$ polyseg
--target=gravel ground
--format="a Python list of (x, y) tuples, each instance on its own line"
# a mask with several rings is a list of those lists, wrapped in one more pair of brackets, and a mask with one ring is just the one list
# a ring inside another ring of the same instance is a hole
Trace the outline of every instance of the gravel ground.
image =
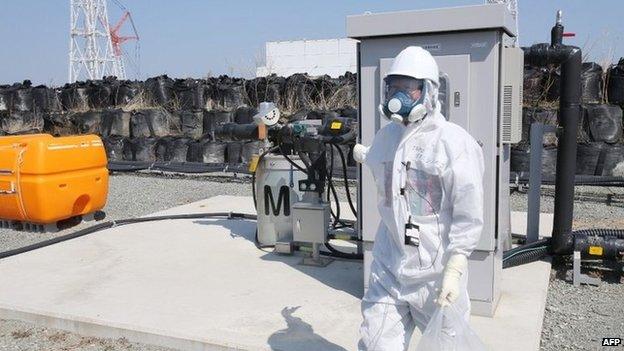
[[(603, 279), (600, 286), (582, 286), (576, 289), (572, 284), (572, 262), (568, 259), (557, 259), (553, 264), (542, 333), (541, 351), (570, 350), (602, 350), (601, 342), (603, 337), (615, 337), (624, 338), (624, 285), (622, 279), (622, 264), (608, 264), (607, 270), (598, 262), (584, 262), (584, 273)], [(624, 228), (624, 188), (588, 187), (576, 187), (575, 192), (576, 196), (573, 229), (579, 229), (595, 227), (604, 228)], [(541, 211), (546, 212), (553, 212), (554, 206), (554, 187), (544, 187), (542, 192)], [(511, 198), (512, 211), (526, 211), (526, 194), (515, 192)], [(610, 206), (605, 202), (610, 199)]]
[[(553, 265), (542, 334), (541, 351), (566, 350), (599, 350), (602, 337), (624, 337), (624, 286), (621, 282), (621, 265), (608, 270), (592, 267), (586, 263), (586, 270), (592, 275), (602, 277), (603, 281), (599, 287), (587, 286), (575, 289), (571, 283), (571, 261), (558, 261)], [(110, 188), (109, 203), (106, 209), (107, 219), (117, 219), (138, 216), (218, 195), (247, 195), (252, 191), (248, 178), (199, 177), (191, 178), (168, 176), (128, 175), (115, 175), (110, 178)], [(159, 351), (168, 349), (132, 343), (124, 339), (103, 339), (84, 337), (67, 332), (43, 328), (24, 322), (0, 320), (0, 351), (63, 350), (68, 351), (119, 350)], [(574, 228), (606, 227), (624, 228), (624, 190), (617, 188), (578, 187), (576, 192)], [(52, 234), (32, 234), (0, 229), (0, 252), (74, 231), (92, 224), (84, 223), (71, 229)], [(552, 212), (554, 206), (553, 187), (544, 187), (541, 205), (542, 212)], [(526, 193), (514, 192), (511, 197), (511, 210), (526, 211)], [(344, 189), (337, 188), (341, 201), (345, 200)], [(608, 197), (610, 205), (605, 204)]]

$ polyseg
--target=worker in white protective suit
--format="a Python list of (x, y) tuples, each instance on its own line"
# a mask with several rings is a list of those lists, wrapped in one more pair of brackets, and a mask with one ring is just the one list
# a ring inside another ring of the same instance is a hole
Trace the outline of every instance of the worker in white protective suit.
[[(470, 303), (467, 291), (467, 259), (478, 242), (483, 227), (483, 187), (482, 182), (484, 167), (483, 155), (479, 144), (464, 129), (446, 120), (440, 112), (440, 104), (437, 98), (439, 70), (434, 59), (425, 49), (413, 46), (405, 49), (398, 54), (385, 78), (385, 95), (379, 108), (381, 115), (393, 121), (377, 132), (371, 146), (356, 145), (353, 158), (369, 167), (375, 179), (379, 202), (378, 207), (382, 220), (377, 230), (368, 289), (362, 301), (363, 320), (359, 350), (407, 350), (415, 326), (423, 331), (438, 305), (443, 306), (453, 304), (467, 320), (469, 316)], [(453, 337), (453, 325), (445, 325), (445, 334)]]

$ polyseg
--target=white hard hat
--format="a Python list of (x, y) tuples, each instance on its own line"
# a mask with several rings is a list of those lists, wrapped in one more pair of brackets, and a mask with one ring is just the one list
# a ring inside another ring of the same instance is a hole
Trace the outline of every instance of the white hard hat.
[(415, 78), (416, 79), (427, 79), (439, 86), (439, 71), (436, 61), (428, 51), (418, 46), (409, 46), (403, 50), (396, 56), (390, 69), (386, 74), (386, 77), (390, 75), (401, 75)]

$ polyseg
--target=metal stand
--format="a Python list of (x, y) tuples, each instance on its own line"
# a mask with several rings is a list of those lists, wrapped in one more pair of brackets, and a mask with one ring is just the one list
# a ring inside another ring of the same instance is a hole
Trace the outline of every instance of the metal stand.
[(600, 279), (596, 278), (589, 277), (588, 275), (581, 273), (581, 252), (576, 250), (573, 253), (573, 285), (576, 287), (580, 287), (581, 284), (595, 285), (596, 286), (600, 284)]
[(312, 250), (311, 257), (304, 257), (300, 264), (303, 265), (309, 266), (324, 267), (328, 265), (335, 260), (320, 256), (320, 248), (318, 243), (312, 243)]
[(543, 137), (545, 133), (556, 133), (556, 127), (536, 122), (531, 125), (530, 134), (530, 154), (529, 177), (528, 207), (527, 216), (527, 229), (526, 244), (537, 241), (539, 237), (540, 205), (542, 175), (541, 171), (542, 167), (542, 163)]

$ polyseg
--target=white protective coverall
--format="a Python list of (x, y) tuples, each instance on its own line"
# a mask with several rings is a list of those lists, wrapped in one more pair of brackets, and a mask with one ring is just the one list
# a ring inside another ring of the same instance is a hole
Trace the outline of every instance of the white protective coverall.
[[(382, 220), (376, 232), (369, 286), (362, 302), (363, 321), (359, 350), (407, 350), (415, 325), (423, 332), (435, 309), (444, 269), (450, 256), (459, 255), (469, 256), (479, 240), (483, 224), (483, 187), (482, 182), (484, 165), (481, 147), (464, 129), (448, 121), (442, 116), (437, 98), (438, 68), (430, 54), (419, 47), (409, 47), (398, 56), (388, 74), (395, 72), (430, 81), (435, 89), (428, 89), (430, 104), (426, 104), (427, 113), (423, 120), (413, 123), (390, 123), (378, 131), (362, 162), (372, 171), (378, 194), (378, 209)], [(467, 276), (467, 271), (461, 276), (459, 295), (454, 303), (468, 320), (470, 303), (466, 288)], [(411, 235), (419, 231), (420, 245), (406, 245), (406, 234)], [(408, 222), (418, 225), (419, 229), (405, 229)], [(453, 326), (447, 326), (451, 334)]]

